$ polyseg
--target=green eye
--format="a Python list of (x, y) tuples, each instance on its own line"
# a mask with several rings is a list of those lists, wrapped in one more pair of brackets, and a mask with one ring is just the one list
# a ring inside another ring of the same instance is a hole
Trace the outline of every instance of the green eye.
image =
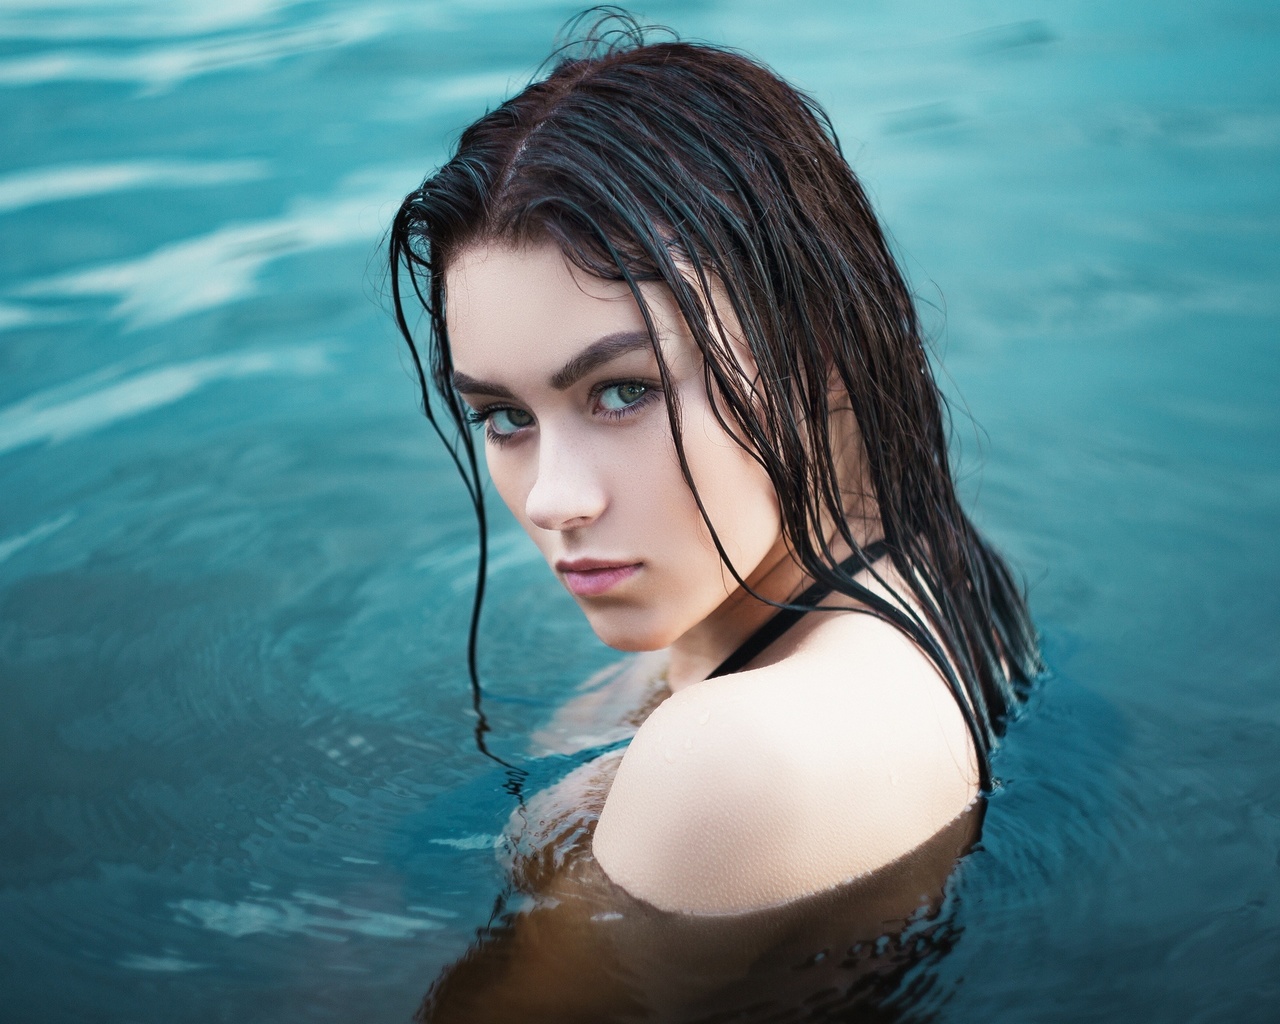
[(608, 387), (600, 393), (600, 404), (606, 411), (619, 411), (637, 403), (649, 390), (647, 386), (641, 383), (629, 382)]
[(534, 419), (531, 414), (524, 410), (513, 408), (501, 408), (492, 411), (488, 418), (490, 428), (494, 434), (501, 435), (511, 434), (532, 424)]

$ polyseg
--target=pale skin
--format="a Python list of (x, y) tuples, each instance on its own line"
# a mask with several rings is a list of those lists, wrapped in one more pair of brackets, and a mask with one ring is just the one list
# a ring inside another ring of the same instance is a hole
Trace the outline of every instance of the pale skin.
[[(600, 640), (622, 651), (663, 652), (670, 695), (641, 724), (619, 765), (594, 834), (593, 853), (608, 878), (632, 896), (662, 910), (703, 915), (737, 914), (782, 904), (834, 887), (895, 862), (936, 834), (974, 802), (978, 789), (975, 753), (960, 710), (932, 662), (896, 629), (868, 614), (810, 613), (743, 671), (709, 680), (705, 677), (775, 610), (738, 585), (723, 564), (678, 464), (657, 366), (640, 308), (624, 284), (597, 279), (572, 268), (553, 245), (472, 245), (453, 260), (445, 279), (456, 390), (485, 421), (487, 466), (499, 494), (576, 599)], [(794, 597), (810, 582), (787, 551), (775, 492), (763, 470), (718, 423), (703, 382), (700, 354), (665, 288), (643, 285), (678, 401), (684, 450), (698, 495), (734, 568), (755, 592), (778, 602)], [(874, 525), (858, 518), (853, 534), (861, 543), (875, 538)], [(750, 356), (736, 343), (744, 375), (751, 377)], [(850, 599), (835, 595), (823, 603), (850, 608)], [(885, 561), (876, 569), (895, 584)]]

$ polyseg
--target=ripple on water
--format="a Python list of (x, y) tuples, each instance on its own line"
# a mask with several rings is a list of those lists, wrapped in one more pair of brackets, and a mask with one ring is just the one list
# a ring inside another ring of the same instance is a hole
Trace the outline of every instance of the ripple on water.
[[(114, 49), (47, 49), (0, 59), (0, 87), (25, 87), (68, 82), (126, 83), (140, 85), (153, 94), (173, 88), (193, 78), (240, 68), (265, 65), (317, 51), (336, 50), (373, 39), (393, 26), (389, 12), (375, 7), (351, 7), (320, 14), (300, 24), (255, 28), (243, 24), (238, 32), (211, 32), (182, 42)], [(0, 28), (21, 34), (22, 26), (0, 22)]]
[[(504, 840), (513, 776), (477, 752), (462, 657), (475, 548), (470, 510), (421, 419), (384, 310), (375, 247), (400, 199), (441, 156), (454, 130), (519, 86), (543, 57), (561, 14), (543, 4), (240, 0), (10, 0), (0, 5), (0, 106), (8, 147), (0, 175), (0, 220), (16, 240), (0, 261), (0, 752), (0, 968), (13, 1019), (402, 1021), (443, 968), (506, 927)], [(660, 4), (649, 13), (687, 33), (753, 49), (824, 100), (936, 319), (943, 363), (992, 443), (973, 508), (1032, 569), (1034, 598), (1056, 670), (1000, 751), (981, 844), (954, 872), (939, 918), (850, 948), (821, 936), (780, 968), (812, 1000), (791, 1019), (846, 1019), (847, 973), (878, 957), (914, 964), (879, 1019), (1267, 1021), (1280, 997), (1280, 706), (1276, 694), (1275, 258), (1275, 14), (1267, 4), (1058, 6), (1049, 17), (1025, 3), (850, 5), (824, 0), (780, 19), (771, 5)], [(543, 718), (595, 664), (579, 614), (496, 506), (491, 590), (482, 656), (494, 750), (523, 751)], [(585, 978), (611, 984), (606, 947), (640, 918), (600, 905), (586, 924)], [(564, 776), (571, 762), (510, 756), (538, 787)], [(565, 867), (588, 833), (582, 821), (551, 842), (548, 867)], [(690, 961), (712, 943), (689, 934)]]
[(267, 175), (267, 166), (264, 162), (244, 160), (196, 161), (175, 159), (46, 166), (0, 176), (0, 214), (42, 204), (102, 195), (136, 189), (151, 189), (161, 187), (190, 188), (255, 180)]
[(115, 298), (110, 314), (125, 321), (130, 330), (154, 326), (243, 299), (254, 293), (258, 276), (271, 263), (294, 255), (375, 240), (386, 226), (377, 211), (394, 195), (414, 185), (402, 170), (359, 171), (335, 196), (299, 201), (281, 216), (251, 222), (225, 225), (198, 237), (168, 243), (145, 255), (59, 274), (27, 283), (16, 291), (25, 298), (68, 303), (89, 298)]
[(293, 933), (318, 938), (341, 940), (347, 933), (379, 938), (411, 938), (422, 932), (444, 928), (438, 917), (450, 918), (457, 915), (424, 907), (415, 908), (430, 916), (407, 916), (349, 906), (336, 899), (302, 891), (296, 891), (288, 897), (251, 897), (232, 903), (210, 900), (182, 900), (170, 905), (179, 913), (179, 920), (236, 938), (256, 934), (286, 935)]
[(328, 349), (320, 345), (306, 345), (272, 350), (257, 350), (169, 365), (123, 376), (114, 367), (33, 395), (0, 409), (0, 455), (33, 444), (62, 442), (176, 402), (217, 381), (264, 375), (308, 376), (331, 371)]

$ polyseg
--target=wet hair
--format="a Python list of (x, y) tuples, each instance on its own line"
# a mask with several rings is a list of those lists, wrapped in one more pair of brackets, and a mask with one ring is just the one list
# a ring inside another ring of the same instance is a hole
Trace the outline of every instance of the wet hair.
[[(414, 358), (425, 411), (462, 473), (479, 521), (481, 559), (467, 655), (479, 712), (476, 637), (484, 590), (486, 533), (481, 474), (463, 403), (452, 387), (445, 275), (453, 259), (471, 245), (555, 243), (572, 264), (588, 274), (629, 285), (651, 333), (679, 465), (696, 499), (681, 439), (679, 406), (640, 285), (655, 281), (669, 289), (702, 355), (704, 382), (723, 427), (764, 468), (778, 496), (785, 540), (805, 573), (902, 630), (932, 660), (950, 686), (975, 740), (983, 787), (990, 785), (990, 754), (1009, 716), (1040, 669), (1037, 638), (1022, 591), (1004, 561), (977, 531), (958, 501), (951, 470), (943, 403), (931, 369), (915, 304), (866, 197), (822, 108), (759, 62), (730, 49), (664, 38), (654, 42), (627, 16), (613, 10), (574, 49), (558, 51), (545, 75), (465, 129), (453, 157), (404, 199), (389, 234), (391, 282), (396, 320)], [(852, 579), (867, 563), (848, 520), (869, 512), (908, 591), (883, 598)], [(415, 300), (426, 310), (430, 328), (425, 364), (405, 307)], [(872, 493), (851, 504), (847, 446), (860, 442), (855, 458)], [(728, 344), (730, 330), (750, 349), (757, 373), (748, 379)], [(832, 527), (859, 558), (842, 568), (827, 539)], [(840, 410), (852, 409), (859, 438), (832, 428)], [(722, 559), (739, 585), (745, 585), (697, 499)]]

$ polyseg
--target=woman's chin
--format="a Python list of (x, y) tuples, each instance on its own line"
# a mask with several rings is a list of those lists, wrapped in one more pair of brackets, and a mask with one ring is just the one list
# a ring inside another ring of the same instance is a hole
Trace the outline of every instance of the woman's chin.
[(679, 635), (636, 610), (611, 609), (607, 610), (583, 608), (590, 626), (600, 640), (609, 647), (625, 652), (641, 652), (667, 648)]

